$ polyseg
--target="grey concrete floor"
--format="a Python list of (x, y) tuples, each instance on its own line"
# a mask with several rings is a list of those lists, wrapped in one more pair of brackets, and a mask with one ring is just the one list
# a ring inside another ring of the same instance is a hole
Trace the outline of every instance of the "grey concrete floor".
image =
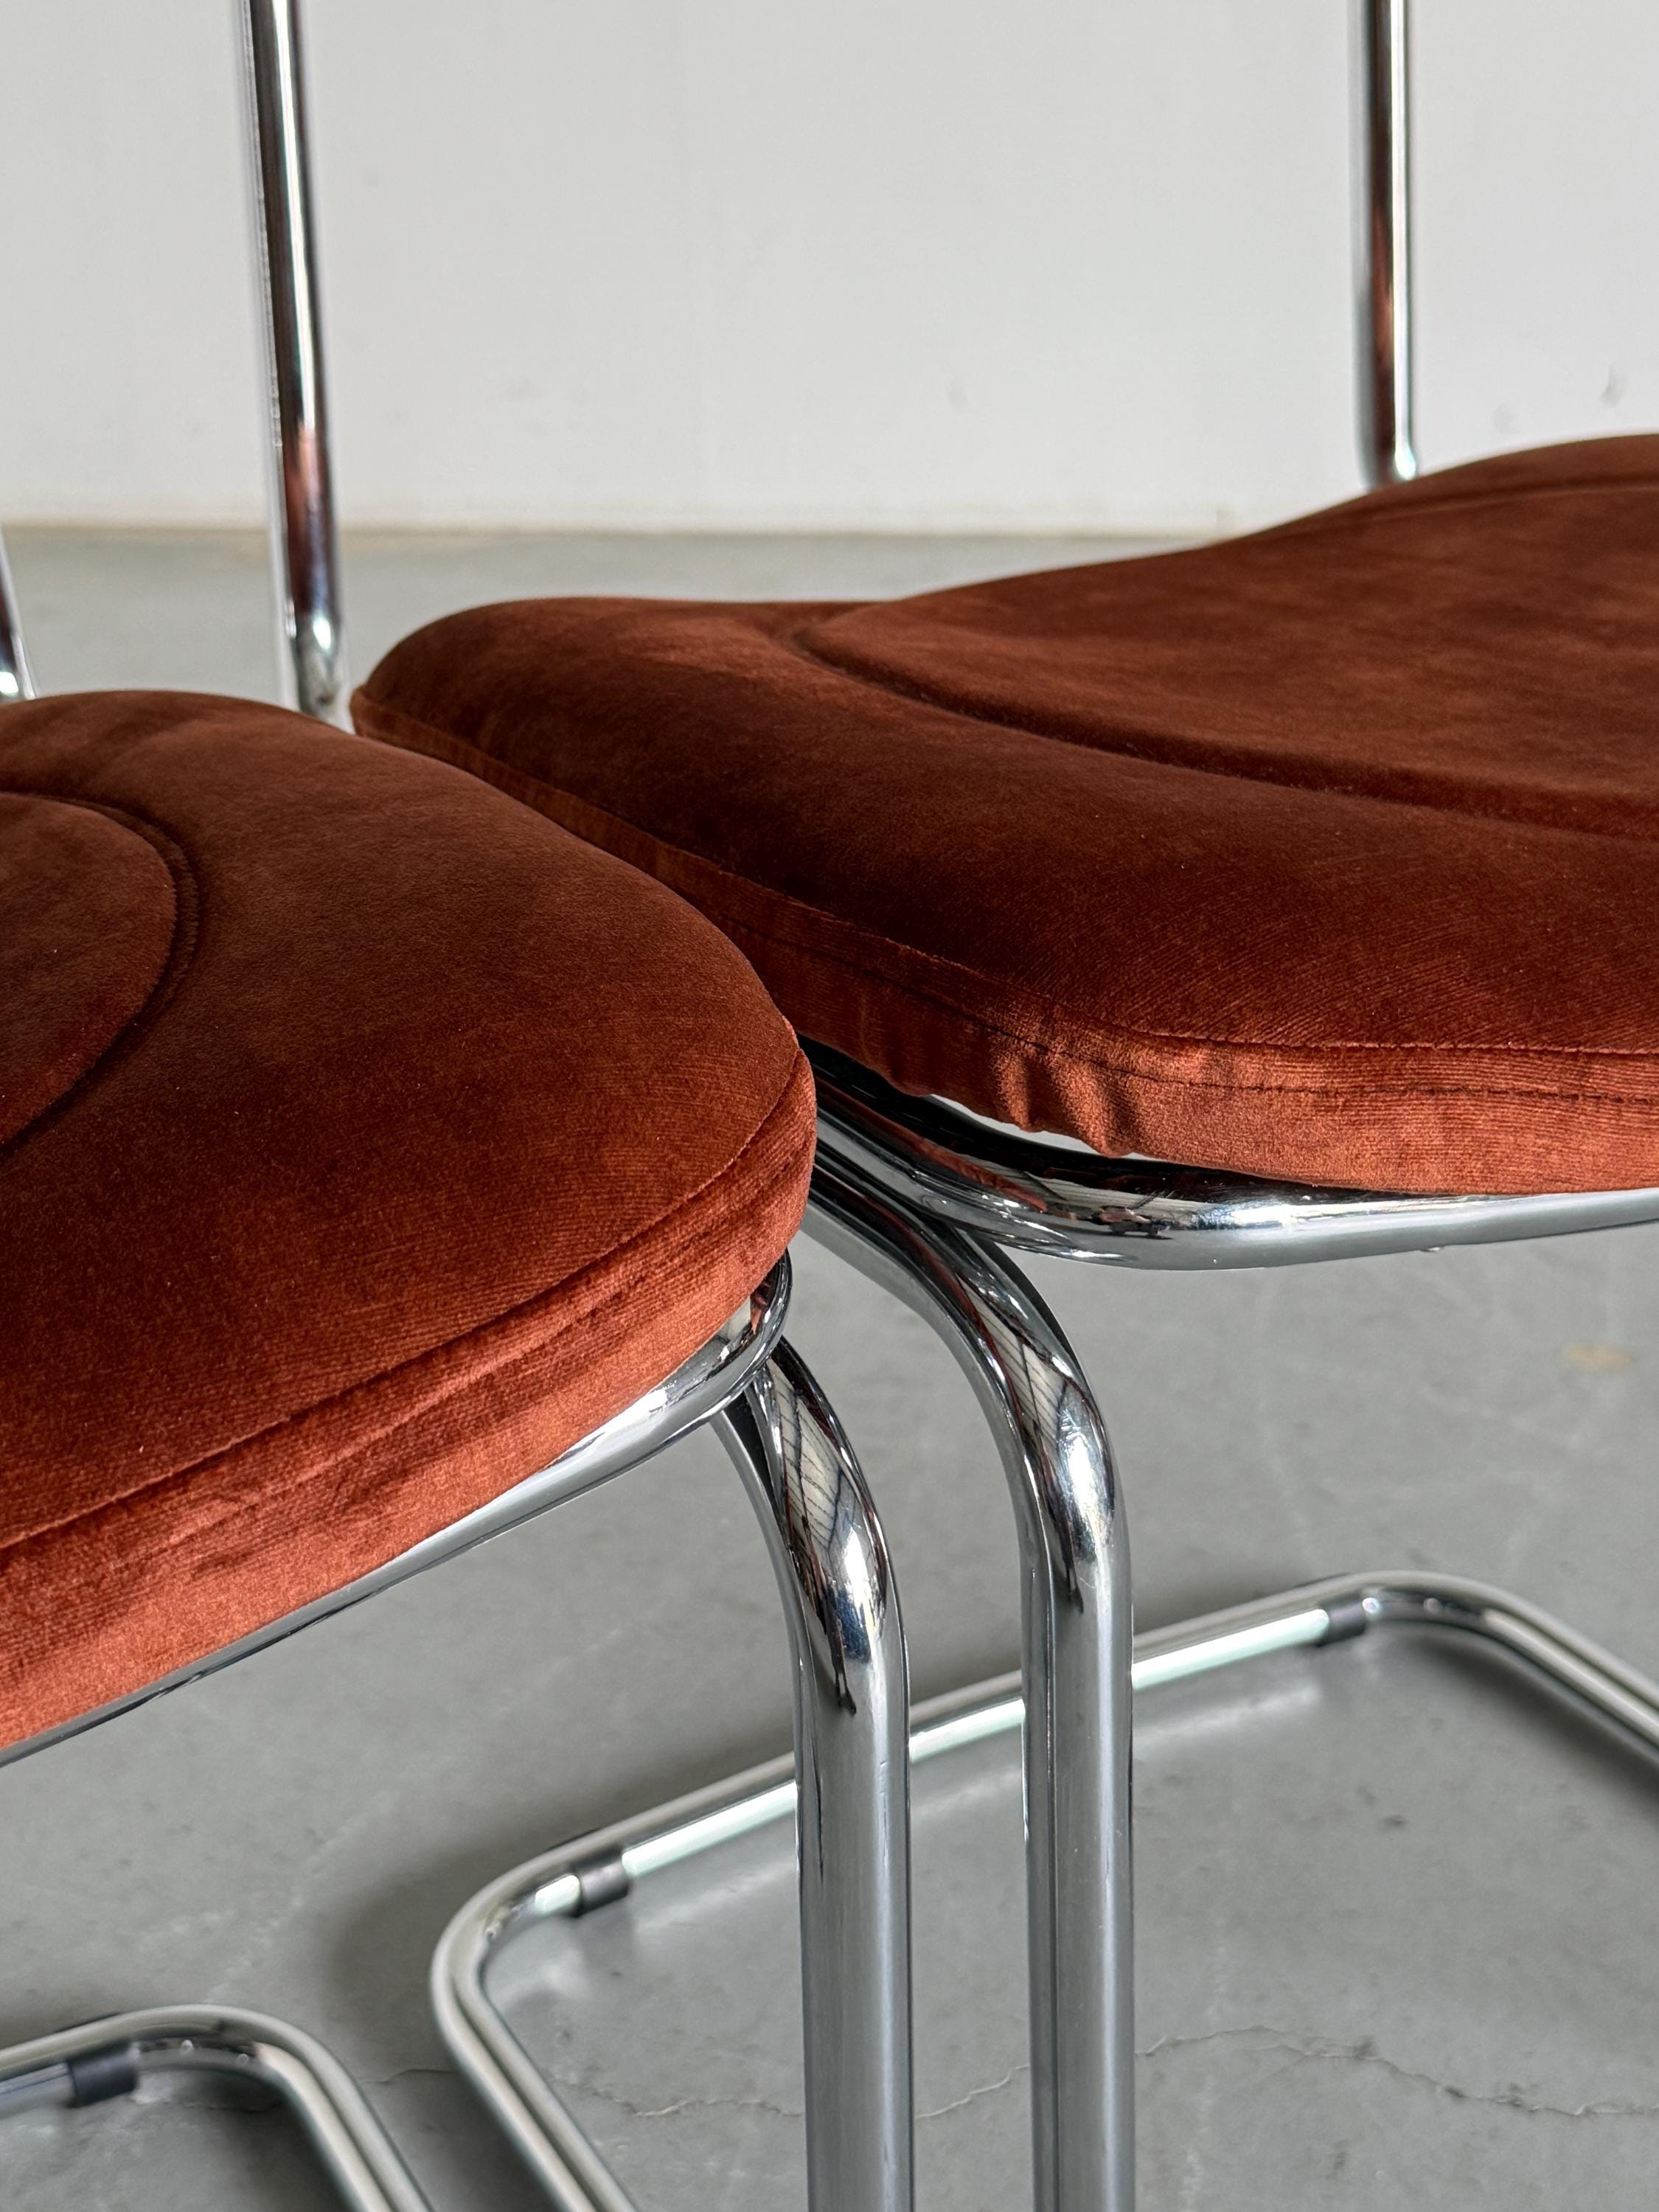
[[(181, 1996), (277, 2010), (321, 2034), (358, 2073), (442, 2212), (527, 2212), (538, 2201), (447, 2067), (424, 2008), (426, 1958), (453, 1906), (512, 1860), (782, 1747), (788, 1723), (780, 1628), (760, 1544), (718, 1449), (699, 1437), (543, 1522), (115, 1724), (0, 1772), (0, 2036)], [(1659, 2155), (1659, 1800), (1652, 1771), (1491, 1668), (1406, 1637), (1277, 1660), (1145, 1699), (1138, 1767), (1143, 2203), (1152, 2212), (1476, 2204), (1519, 2212), (1651, 2204)], [(1450, 1567), (1510, 1583), (1658, 1671), (1652, 1563), (1659, 1548), (1659, 1237), (1632, 1231), (1571, 1242), (1200, 1280), (1036, 1269), (1101, 1387), (1123, 1468), (1146, 1624), (1348, 1566)], [(801, 2203), (788, 1867), (776, 1841), (755, 1841), (507, 1960), (499, 1994), (646, 2206), (744, 2212)], [(919, 1325), (804, 1243), (793, 1330), (853, 1431), (890, 1525), (922, 1692), (1010, 1665), (1018, 1614), (1011, 1525), (989, 1449), (954, 1369)], [(924, 1773), (918, 1792), (921, 2193), (927, 2212), (1002, 2212), (1025, 2201), (1018, 1789), (1008, 1750), (992, 1747)], [(539, 587), (855, 594), (1088, 554), (1086, 546), (860, 540), (367, 540), (349, 562), (362, 667), (400, 628), (444, 606)], [(46, 684), (153, 681), (264, 691), (268, 667), (258, 549), (244, 541), (18, 534), (13, 554)], [(286, 2124), (173, 2088), (134, 2105), (12, 2119), (0, 2136), (0, 2203), (64, 2212), (308, 2209), (331, 2202)]]

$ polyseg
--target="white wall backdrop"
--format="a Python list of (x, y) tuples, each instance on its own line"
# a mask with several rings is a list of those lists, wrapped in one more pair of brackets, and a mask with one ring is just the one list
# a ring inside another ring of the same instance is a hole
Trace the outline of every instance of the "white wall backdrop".
[[(1206, 530), (1282, 514), (1354, 485), (1348, 334), (1346, 0), (310, 0), (309, 28), (339, 477), (347, 520), (386, 525)], [(0, 514), (15, 520), (245, 521), (261, 507), (255, 376), (235, 114), (231, 0), (0, 0)], [(1536, 440), (1659, 425), (1659, 9), (1642, 0), (1417, 0), (1420, 439), (1430, 463)]]

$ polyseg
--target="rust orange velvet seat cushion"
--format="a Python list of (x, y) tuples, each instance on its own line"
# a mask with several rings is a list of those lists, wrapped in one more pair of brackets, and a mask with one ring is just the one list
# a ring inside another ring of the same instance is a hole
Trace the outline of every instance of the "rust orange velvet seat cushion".
[(782, 1250), (803, 1208), (811, 1142), (811, 1081), (792, 1034), (730, 942), (672, 894), (469, 777), (269, 708), (204, 697), (107, 693), (0, 709), (0, 1741), (15, 1740), (126, 1692), (341, 1585), (529, 1474), (671, 1371), (737, 1309)]
[(906, 1086), (1100, 1148), (1311, 1181), (1411, 1191), (1596, 1188), (1659, 1183), (1659, 440), (1631, 438), (1522, 453), (1447, 471), (1268, 532), (1209, 547), (862, 605), (756, 605), (563, 600), (487, 607), (435, 623), (391, 652), (356, 699), (359, 728), (466, 767), (684, 892), (733, 936), (798, 1027)]

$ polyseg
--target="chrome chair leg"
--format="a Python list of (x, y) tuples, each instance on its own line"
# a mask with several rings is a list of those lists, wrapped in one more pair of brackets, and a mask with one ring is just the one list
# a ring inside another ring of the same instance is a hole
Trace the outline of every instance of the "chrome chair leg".
[(820, 1150), (807, 1225), (811, 1233), (931, 1322), (962, 1364), (993, 1425), (1016, 1509), (1022, 1555), (1033, 2148), (1036, 2212), (1132, 2212), (1134, 2199), (1133, 1910), (1130, 1830), (1132, 1607), (1127, 1542), (1106, 1433), (1081, 1366), (1054, 1319), (1017, 1267), (983, 1237), (909, 1208)]
[(278, 2094), (300, 2121), (349, 2212), (428, 2212), (430, 2208), (349, 2075), (321, 2044), (296, 2028), (260, 2014), (206, 2005), (185, 2005), (116, 2014), (0, 2051), (0, 2117), (46, 2106), (81, 2106), (131, 2094), (144, 2076), (161, 2072), (209, 2072), (259, 2085)]
[[(763, 1524), (784, 1601), (793, 1656), (809, 2203), (813, 2212), (908, 2212), (912, 2201), (908, 1669), (897, 1600), (878, 1523), (850, 1446), (799, 1358), (781, 1342), (742, 1394), (715, 1417)], [(442, 2039), (560, 2212), (634, 2212), (629, 2197), (556, 2094), (544, 2081), (486, 1994), (484, 1978), (491, 1956), (525, 1926), (624, 1898), (635, 1880), (797, 1808), (796, 1786), (782, 1765), (758, 1814), (747, 1802), (737, 1826), (725, 1811), (732, 1790), (725, 1784), (512, 1871), (473, 1899), (441, 1942), (433, 1964), (432, 2002)]]
[(804, 1364), (786, 1341), (715, 1424), (744, 1480), (766, 1534), (789, 1626), (793, 1658), (809, 2204), (817, 2212), (904, 2212), (913, 2199), (910, 1981), (908, 1665), (896, 1589), (874, 1508), (848, 1441)]

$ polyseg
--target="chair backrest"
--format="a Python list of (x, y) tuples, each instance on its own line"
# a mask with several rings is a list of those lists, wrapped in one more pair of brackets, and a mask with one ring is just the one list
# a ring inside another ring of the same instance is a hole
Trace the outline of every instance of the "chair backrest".
[(1419, 471), (1413, 441), (1409, 155), (1408, 0), (1353, 0), (1356, 88), (1354, 120), (1358, 383), (1361, 466), (1370, 484), (1407, 481)]
[(251, 213), (264, 301), (270, 416), (270, 510), (281, 667), (289, 702), (321, 719), (349, 727), (348, 679), (331, 465), (299, 0), (240, 0)]
[[(303, 711), (343, 726), (347, 723), (347, 680), (337, 534), (333, 510), (299, 0), (240, 0), (251, 210), (264, 299), (269, 395), (270, 514), (280, 664), (285, 696)], [(1352, 0), (1357, 87), (1354, 119), (1358, 376), (1361, 465), (1370, 484), (1404, 481), (1418, 472), (1413, 440), (1407, 0)], [(12, 585), (0, 543), (0, 702), (33, 696)]]
[(33, 689), (16, 611), (15, 596), (3, 546), (0, 542), (0, 704), (33, 696)]
[[(237, 0), (241, 22), (251, 216), (264, 304), (269, 416), (270, 503), (282, 690), (289, 702), (323, 720), (347, 726), (347, 681), (337, 535), (333, 512), (299, 0)], [(15, 593), (0, 544), (0, 702), (33, 696)]]

